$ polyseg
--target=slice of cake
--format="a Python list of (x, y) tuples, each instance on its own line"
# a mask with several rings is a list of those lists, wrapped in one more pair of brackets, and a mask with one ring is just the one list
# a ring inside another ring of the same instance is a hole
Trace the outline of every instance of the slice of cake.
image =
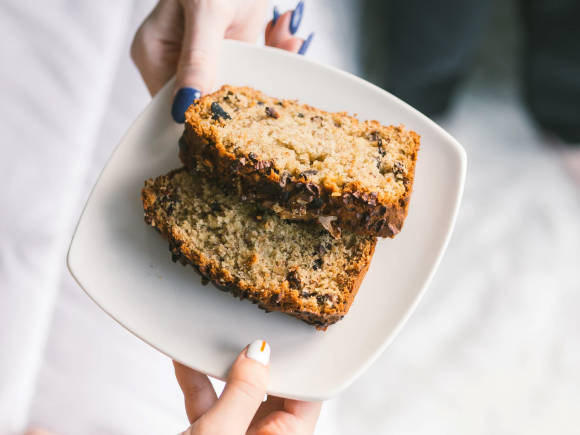
[(183, 168), (145, 182), (142, 194), (146, 222), (158, 230), (168, 239), (174, 260), (191, 265), (220, 288), (224, 288), (240, 298), (247, 298), (267, 311), (282, 311), (323, 329), (341, 319), (347, 312), (369, 266), (376, 242), (374, 237), (344, 232), (339, 240), (334, 238), (317, 224), (310, 222), (288, 222), (252, 203), (241, 201), (237, 194), (225, 193), (214, 183)]
[(196, 101), (187, 111), (185, 130), (180, 143), (180, 158), (185, 165), (218, 181), (222, 187), (236, 192), (241, 198), (259, 202), (285, 219), (317, 220), (336, 236), (343, 230), (373, 236), (392, 237), (400, 231), (406, 216), (412, 189), (416, 159), (420, 141), (417, 134), (402, 127), (383, 126), (376, 121), (360, 121), (343, 113), (330, 113), (292, 101), (275, 99), (250, 88), (225, 86), (218, 91)]

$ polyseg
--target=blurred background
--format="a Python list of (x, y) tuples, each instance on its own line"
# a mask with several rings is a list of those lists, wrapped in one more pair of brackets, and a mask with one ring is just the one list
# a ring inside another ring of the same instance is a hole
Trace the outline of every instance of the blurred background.
[[(387, 89), (434, 118), (466, 147), (469, 163), (464, 199), (452, 241), (426, 296), (397, 339), (364, 375), (340, 396), (324, 404), (317, 434), (514, 434), (576, 434), (580, 425), (580, 121), (580, 49), (578, 1), (387, 1), (307, 0), (300, 35), (317, 32), (306, 56), (360, 75)], [(170, 361), (120, 327), (85, 296), (65, 270), (65, 254), (75, 224), (92, 185), (119, 139), (150, 98), (128, 54), (133, 33), (155, 2), (132, 0), (101, 1), (61, 0), (34, 1), (4, 0), (0, 5), (0, 124), (1, 140), (0, 289), (0, 434), (20, 433), (33, 424), (61, 434), (113, 434), (178, 433), (188, 425)], [(295, 2), (275, 0), (280, 10), (294, 8)]]

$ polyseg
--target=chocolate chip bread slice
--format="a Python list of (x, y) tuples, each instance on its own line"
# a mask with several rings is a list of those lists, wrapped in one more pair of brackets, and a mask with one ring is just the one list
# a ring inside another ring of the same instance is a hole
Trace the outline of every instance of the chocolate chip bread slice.
[(344, 233), (340, 239), (334, 239), (317, 224), (310, 222), (286, 222), (270, 211), (259, 208), (256, 204), (241, 201), (237, 195), (226, 194), (214, 183), (183, 168), (146, 181), (142, 194), (146, 222), (161, 232), (169, 241), (174, 260), (191, 265), (215, 284), (242, 298), (247, 298), (266, 310), (284, 312), (323, 329), (341, 319), (347, 312), (369, 266), (376, 242), (373, 237)]
[(341, 229), (367, 235), (392, 237), (400, 231), (406, 216), (412, 189), (416, 159), (420, 140), (417, 134), (402, 127), (382, 126), (376, 121), (360, 121), (343, 113), (329, 113), (292, 101), (275, 99), (250, 88), (225, 86), (220, 90), (197, 101), (186, 112), (185, 130), (180, 142), (180, 158), (187, 167), (200, 171), (217, 180), (224, 187), (238, 192), (243, 198), (259, 202), (282, 217), (290, 219), (318, 220), (330, 231), (337, 235)]

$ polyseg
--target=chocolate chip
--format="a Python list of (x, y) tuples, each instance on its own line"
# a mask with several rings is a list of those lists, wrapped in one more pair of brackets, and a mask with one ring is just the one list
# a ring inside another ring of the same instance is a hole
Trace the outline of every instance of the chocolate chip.
[(312, 201), (308, 206), (308, 209), (318, 209), (322, 208), (323, 204), (323, 202), (321, 198), (315, 197)]
[(385, 148), (383, 146), (383, 142), (381, 138), (379, 137), (377, 141), (378, 151), (379, 157), (378, 155), (377, 162), (377, 169), (381, 170), (382, 158), (385, 156), (386, 152)]
[(222, 208), (218, 202), (215, 201), (210, 204), (210, 209), (214, 212), (221, 212), (222, 210)]
[(284, 106), (283, 105), (282, 101), (278, 101), (276, 104), (280, 106)]
[(381, 216), (386, 214), (387, 209), (384, 205), (380, 205), (378, 211), (379, 211), (379, 215), (381, 215)]
[(299, 112), (298, 114), (297, 112), (297, 117), (302, 118), (304, 118), (304, 114)]
[(289, 282), (290, 288), (296, 289), (300, 290), (302, 285), (300, 279), (296, 270), (293, 270), (287, 273), (286, 280)]
[(276, 119), (277, 119), (280, 117), (279, 113), (273, 108), (268, 106), (265, 108), (265, 112), (267, 116)]
[(399, 161), (396, 161), (393, 166), (393, 172), (395, 176), (396, 179), (399, 180), (403, 179), (404, 175), (405, 167), (403, 163)]
[(281, 300), (281, 294), (279, 293), (273, 293), (270, 297), (270, 303), (273, 304), (278, 304)]
[(380, 156), (383, 157), (385, 156), (386, 152), (385, 148), (383, 146), (383, 142), (381, 138), (379, 137), (377, 142), (378, 150)]
[(299, 177), (307, 178), (307, 177), (311, 175), (315, 175), (319, 172), (318, 171), (313, 169), (309, 169), (302, 172)]
[(284, 188), (290, 176), (290, 174), (286, 171), (285, 170), (282, 174), (282, 175), (280, 178), (279, 185)]
[(310, 183), (306, 183), (306, 190), (311, 194), (314, 196), (318, 196), (320, 191), (318, 185), (317, 185), (313, 183), (309, 182)]
[(316, 298), (319, 305), (324, 305), (329, 298), (329, 296), (328, 295), (317, 295)]
[(262, 101), (258, 101), (257, 104), (259, 105), (263, 105), (266, 104)]
[(258, 161), (257, 160), (257, 155), (255, 153), (251, 152), (248, 155), (249, 159), (254, 162)]
[(315, 258), (312, 268), (313, 270), (317, 270), (321, 268), (323, 264), (323, 262), (322, 258), (317, 258), (316, 260)]
[(212, 118), (213, 120), (217, 120), (222, 119), (227, 120), (231, 119), (231, 116), (216, 102), (212, 102), (211, 105)]

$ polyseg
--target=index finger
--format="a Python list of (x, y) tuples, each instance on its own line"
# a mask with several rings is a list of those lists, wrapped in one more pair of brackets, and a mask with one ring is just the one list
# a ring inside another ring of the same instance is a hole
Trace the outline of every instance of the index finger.
[(230, 370), (225, 388), (220, 398), (216, 403), (204, 416), (206, 423), (212, 425), (220, 424), (224, 433), (230, 434), (245, 433), (261, 403), (266, 392), (269, 375), (270, 346), (263, 340), (256, 340), (238, 355)]
[(200, 417), (217, 402), (217, 397), (212, 385), (208, 377), (177, 362), (173, 361), (176, 377), (180, 387), (184, 395), (185, 405), (186, 411), (190, 424), (194, 423)]

